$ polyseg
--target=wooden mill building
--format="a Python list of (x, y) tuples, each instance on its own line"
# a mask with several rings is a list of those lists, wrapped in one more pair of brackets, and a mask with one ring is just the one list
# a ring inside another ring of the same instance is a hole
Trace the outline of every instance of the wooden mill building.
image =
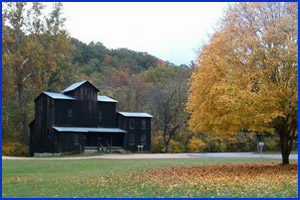
[(126, 150), (135, 151), (142, 147), (146, 151), (150, 151), (151, 139), (151, 115), (147, 113), (133, 112), (117, 112), (117, 101), (106, 96), (102, 96), (98, 95), (99, 90), (88, 81), (82, 81), (71, 85), (60, 93), (46, 92), (42, 92), (35, 100), (35, 118), (30, 124), (30, 153), (32, 157), (36, 153), (52, 153), (75, 152), (83, 152), (89, 148), (105, 148), (120, 147)]

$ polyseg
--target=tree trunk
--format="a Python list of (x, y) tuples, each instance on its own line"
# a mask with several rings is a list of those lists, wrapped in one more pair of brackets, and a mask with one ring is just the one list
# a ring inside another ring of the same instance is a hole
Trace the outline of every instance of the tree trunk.
[(165, 146), (165, 153), (168, 153), (169, 149), (169, 143), (166, 143)]
[(289, 164), (289, 157), (291, 150), (291, 146), (287, 145), (289, 144), (289, 138), (287, 133), (281, 133), (280, 136), (280, 143), (282, 158), (282, 164), (284, 165)]
[(29, 136), (27, 126), (27, 118), (26, 107), (24, 93), (24, 89), (22, 84), (18, 84), (18, 99), (21, 112), (22, 128), (23, 135), (24, 141), (26, 145), (29, 145)]
[(282, 164), (284, 165), (289, 164), (289, 153), (283, 153), (282, 156)]
[(188, 151), (188, 144), (190, 139), (192, 138), (190, 134), (188, 134), (187, 138), (184, 144), (185, 150)]
[(165, 123), (163, 133), (163, 138), (165, 146), (165, 153), (168, 153), (169, 147), (169, 143), (166, 137), (167, 137), (167, 123)]
[(282, 164), (284, 165), (289, 164), (289, 156), (291, 152), (293, 145), (294, 138), (295, 139), (297, 139), (297, 132), (298, 124), (297, 113), (294, 115), (291, 114), (286, 117), (287, 118), (282, 118), (277, 121), (276, 132), (279, 134), (280, 138), (280, 145), (282, 157)]
[(164, 136), (163, 136), (165, 147), (165, 153), (168, 153), (169, 149), (169, 144), (170, 140), (166, 138), (166, 132), (164, 132)]

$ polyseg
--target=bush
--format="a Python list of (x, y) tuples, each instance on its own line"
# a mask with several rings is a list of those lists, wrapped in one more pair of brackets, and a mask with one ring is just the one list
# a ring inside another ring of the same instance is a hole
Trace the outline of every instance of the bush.
[(219, 148), (220, 150), (218, 142), (215, 140), (206, 140), (206, 145), (204, 151), (207, 152), (219, 152)]
[(154, 153), (160, 153), (164, 151), (165, 147), (163, 140), (163, 138), (161, 134), (160, 136), (158, 132), (157, 135), (156, 133), (153, 137), (152, 135), (151, 148), (151, 152)]
[(265, 150), (272, 151), (278, 150), (276, 149), (278, 148), (276, 148), (279, 143), (279, 142), (280, 141), (275, 138), (268, 137), (270, 138), (265, 138)]
[(171, 140), (169, 144), (169, 152), (172, 153), (177, 153), (184, 152), (184, 145), (181, 143), (177, 141), (173, 140)]
[(195, 153), (199, 152), (203, 152), (204, 149), (206, 145), (201, 139), (197, 138), (193, 138), (189, 141), (188, 146), (188, 151), (191, 152)]
[(7, 141), (9, 142), (3, 142), (2, 147), (2, 153), (3, 155), (12, 156), (28, 156), (29, 154), (29, 147), (24, 144), (17, 142), (13, 142)]

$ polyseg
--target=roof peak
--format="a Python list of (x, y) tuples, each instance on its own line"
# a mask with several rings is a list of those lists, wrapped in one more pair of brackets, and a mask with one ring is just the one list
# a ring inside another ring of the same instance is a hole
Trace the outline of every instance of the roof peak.
[(99, 91), (96, 87), (87, 80), (82, 80), (84, 81), (76, 82), (72, 84), (68, 87), (62, 91), (63, 93), (67, 92), (72, 91), (79, 87), (85, 83), (89, 83), (91, 85), (98, 91)]

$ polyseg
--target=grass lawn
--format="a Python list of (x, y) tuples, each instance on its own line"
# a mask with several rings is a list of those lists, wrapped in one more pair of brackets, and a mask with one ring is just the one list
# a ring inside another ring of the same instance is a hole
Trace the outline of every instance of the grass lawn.
[[(262, 154), (276, 154), (280, 154), (281, 156), (281, 152), (279, 151), (263, 151)], [(298, 151), (294, 151), (296, 150), (292, 151), (291, 151), (290, 155), (293, 154), (298, 154)], [(255, 152), (253, 153), (260, 154), (261, 154), (260, 152)]]
[(297, 161), (288, 166), (279, 166), (280, 160), (268, 159), (258, 159), (208, 158), (210, 159), (202, 158), (200, 159), (189, 159), (125, 160), (31, 160), (3, 160), (2, 169), (2, 197), (120, 197), (294, 197), (298, 197), (298, 168)]

